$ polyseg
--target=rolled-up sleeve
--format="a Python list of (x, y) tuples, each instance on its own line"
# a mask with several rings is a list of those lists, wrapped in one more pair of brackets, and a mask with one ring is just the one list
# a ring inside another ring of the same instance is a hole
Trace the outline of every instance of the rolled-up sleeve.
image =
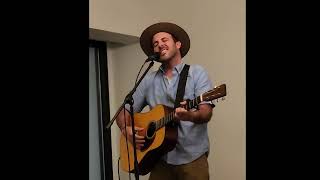
[[(142, 92), (145, 92), (147, 87), (146, 84), (148, 80), (147, 76), (146, 78), (142, 80), (138, 87), (137, 86), (136, 90), (133, 95), (133, 109), (134, 113), (142, 111), (142, 109), (146, 106), (146, 102), (145, 93)], [(128, 111), (130, 110), (130, 106), (129, 104), (125, 104), (127, 105), (125, 106)]]
[[(194, 73), (193, 75), (195, 78), (195, 94), (196, 96), (200, 96), (200, 95), (213, 89), (213, 84), (209, 77), (208, 73), (205, 68), (201, 67), (203, 66), (195, 65), (192, 73)], [(199, 104), (205, 104), (203, 103), (209, 104), (213, 107), (215, 106), (213, 102), (211, 101), (204, 101)]]

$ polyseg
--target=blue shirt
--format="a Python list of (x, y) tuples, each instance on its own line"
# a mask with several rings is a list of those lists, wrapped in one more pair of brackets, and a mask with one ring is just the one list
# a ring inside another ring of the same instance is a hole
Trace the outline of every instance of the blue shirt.
[[(179, 76), (185, 64), (182, 62), (174, 67), (173, 75), (170, 81), (168, 80), (164, 73), (164, 68), (160, 66), (159, 70), (147, 74), (138, 87), (133, 95), (134, 100), (134, 104), (133, 106), (134, 112), (138, 112), (142, 111), (144, 107), (148, 105), (151, 109), (160, 104), (173, 108), (174, 104), (179, 80)], [(209, 142), (207, 130), (207, 123), (198, 124), (188, 121), (180, 121), (180, 125), (178, 127), (178, 140), (175, 148), (162, 157), (167, 163), (177, 165), (188, 163), (196, 159), (209, 150)], [(205, 69), (199, 65), (190, 65), (189, 71), (185, 88), (185, 92), (184, 99), (188, 99), (193, 100), (198, 96), (214, 88)], [(202, 102), (205, 103), (212, 103), (210, 102)]]

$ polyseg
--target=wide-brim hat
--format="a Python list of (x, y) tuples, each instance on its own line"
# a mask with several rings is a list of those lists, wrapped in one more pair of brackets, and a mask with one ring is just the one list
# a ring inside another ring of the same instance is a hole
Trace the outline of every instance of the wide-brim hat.
[(154, 54), (154, 52), (152, 44), (152, 39), (155, 34), (159, 32), (165, 32), (169, 33), (174, 36), (177, 40), (181, 42), (181, 46), (180, 50), (181, 54), (181, 57), (184, 57), (188, 52), (190, 48), (190, 40), (188, 35), (184, 29), (183, 29), (179, 26), (175, 24), (167, 22), (161, 22), (152, 25), (146, 28), (142, 33), (140, 37), (140, 45), (142, 49), (147, 56)]

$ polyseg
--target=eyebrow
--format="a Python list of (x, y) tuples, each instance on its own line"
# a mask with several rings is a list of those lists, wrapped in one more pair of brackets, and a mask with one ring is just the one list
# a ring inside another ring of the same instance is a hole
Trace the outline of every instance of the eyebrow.
[[(162, 37), (164, 38), (159, 39), (163, 41), (165, 39), (170, 39), (167, 37)], [(159, 42), (157, 41), (156, 41), (151, 44), (153, 45), (157, 43)]]

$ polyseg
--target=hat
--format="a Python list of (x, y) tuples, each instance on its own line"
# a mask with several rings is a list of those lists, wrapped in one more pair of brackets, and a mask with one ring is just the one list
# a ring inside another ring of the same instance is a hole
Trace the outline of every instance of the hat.
[(145, 29), (142, 33), (140, 37), (140, 45), (142, 49), (147, 56), (154, 54), (154, 52), (152, 44), (152, 39), (155, 34), (159, 32), (165, 32), (169, 33), (174, 36), (177, 40), (181, 42), (181, 46), (180, 50), (181, 54), (181, 57), (184, 57), (188, 52), (190, 48), (190, 40), (188, 35), (182, 28), (175, 24), (167, 22), (161, 22), (152, 25)]

